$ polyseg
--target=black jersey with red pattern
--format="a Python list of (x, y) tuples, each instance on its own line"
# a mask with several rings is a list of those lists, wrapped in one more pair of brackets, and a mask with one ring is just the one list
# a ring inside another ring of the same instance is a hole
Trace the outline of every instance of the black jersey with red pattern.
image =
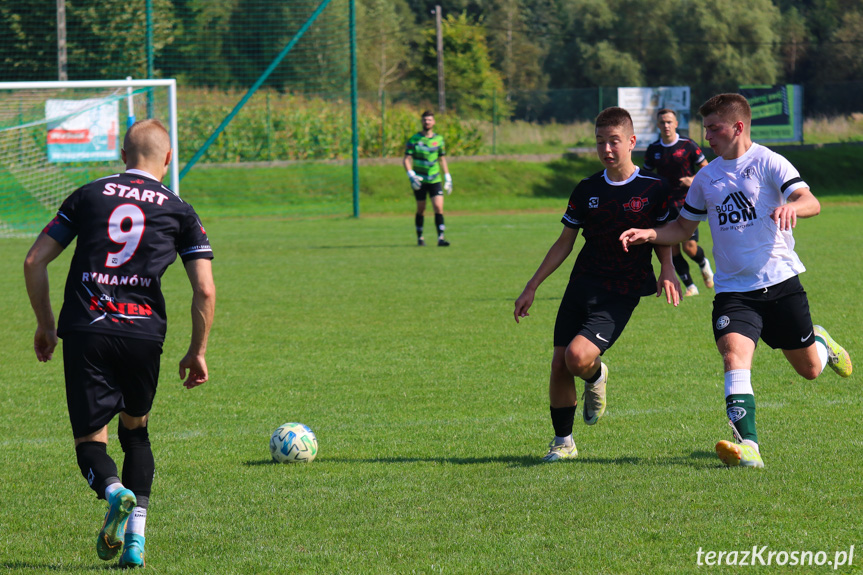
[(58, 320), (58, 336), (63, 337), (79, 330), (163, 342), (166, 331), (165, 303), (161, 290), (161, 276), (179, 253), (184, 262), (202, 258), (212, 259), (213, 255), (208, 238), (194, 209), (171, 190), (142, 172), (132, 171), (96, 180), (77, 189), (63, 202), (57, 215), (43, 231), (65, 247), (77, 236), (77, 243), (66, 282), (63, 306)]
[(645, 152), (644, 163), (644, 169), (654, 172), (667, 179), (674, 195), (675, 205), (678, 209), (682, 207), (688, 188), (681, 185), (680, 181), (682, 177), (694, 176), (699, 165), (706, 160), (701, 149), (693, 140), (679, 136), (676, 142), (670, 145), (664, 145), (661, 139), (650, 144)]
[(635, 173), (624, 182), (614, 182), (608, 179), (604, 170), (580, 181), (572, 193), (562, 223), (568, 227), (581, 230), (585, 242), (576, 259), (571, 275), (571, 281), (579, 276), (593, 279), (606, 291), (627, 295), (634, 294), (644, 296), (656, 293), (656, 279), (651, 261), (654, 246), (650, 244), (631, 246), (628, 252), (624, 251), (619, 240), (621, 234), (629, 228), (650, 228), (671, 221), (677, 217), (677, 210), (672, 206), (669, 187), (663, 178), (636, 168)]

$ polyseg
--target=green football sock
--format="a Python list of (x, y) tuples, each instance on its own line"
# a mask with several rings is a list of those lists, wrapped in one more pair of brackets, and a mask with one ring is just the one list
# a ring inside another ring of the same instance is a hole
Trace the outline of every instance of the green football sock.
[(756, 412), (754, 395), (750, 394), (731, 394), (726, 397), (726, 411), (729, 418), (739, 434), (741, 439), (748, 440), (758, 443), (756, 428), (755, 417)]

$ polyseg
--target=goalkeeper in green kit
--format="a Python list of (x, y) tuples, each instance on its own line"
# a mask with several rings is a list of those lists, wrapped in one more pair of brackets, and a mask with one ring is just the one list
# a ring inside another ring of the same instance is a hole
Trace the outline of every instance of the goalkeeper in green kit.
[(448, 195), (452, 190), (452, 180), (445, 157), (445, 144), (442, 136), (434, 133), (433, 128), (435, 124), (434, 114), (428, 110), (422, 113), (422, 131), (416, 134), (408, 140), (403, 163), (416, 199), (417, 206), (415, 220), (418, 246), (424, 246), (425, 242), (423, 234), (424, 216), (427, 195), (431, 197), (438, 237), (438, 246), (446, 247), (450, 245), (444, 236), (445, 225), (443, 212), (444, 198), (444, 190)]

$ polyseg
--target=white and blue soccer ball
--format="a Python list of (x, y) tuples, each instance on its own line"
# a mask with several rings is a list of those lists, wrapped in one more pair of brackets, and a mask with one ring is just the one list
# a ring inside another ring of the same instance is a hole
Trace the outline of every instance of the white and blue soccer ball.
[(281, 463), (308, 463), (315, 459), (318, 449), (318, 444), (316, 436), (310, 428), (302, 423), (290, 422), (282, 425), (273, 432), (270, 441), (270, 450), (273, 461)]

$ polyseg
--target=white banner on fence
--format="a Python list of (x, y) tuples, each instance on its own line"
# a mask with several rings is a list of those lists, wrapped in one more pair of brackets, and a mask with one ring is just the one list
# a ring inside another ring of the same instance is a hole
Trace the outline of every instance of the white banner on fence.
[(83, 100), (47, 100), (45, 107), (48, 122), (47, 143), (48, 162), (113, 161), (120, 158), (118, 141), (119, 135), (119, 108), (117, 100), (85, 99)]
[(674, 110), (677, 114), (679, 125), (678, 130), (687, 136), (689, 130), (690, 110), (690, 88), (686, 86), (675, 86), (673, 87), (626, 87), (618, 88), (618, 106), (626, 109), (632, 117), (637, 138), (636, 149), (644, 149), (652, 142), (659, 138), (659, 133), (656, 123), (656, 114), (659, 109), (666, 108)]

